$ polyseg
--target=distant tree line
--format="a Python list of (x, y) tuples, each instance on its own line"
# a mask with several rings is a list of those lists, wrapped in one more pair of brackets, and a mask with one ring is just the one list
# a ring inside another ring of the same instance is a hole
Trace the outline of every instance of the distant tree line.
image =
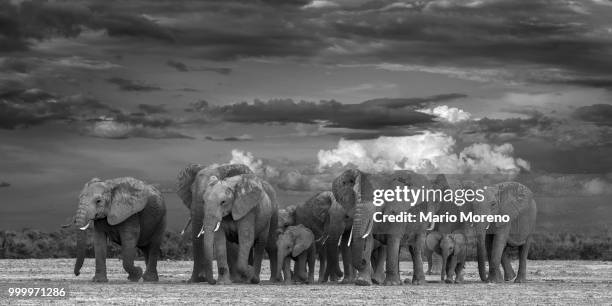
[[(540, 260), (603, 260), (612, 261), (612, 233), (605, 231), (598, 235), (568, 232), (562, 233), (536, 233), (529, 255), (529, 259)], [(62, 229), (52, 232), (46, 232), (34, 229), (24, 229), (19, 231), (0, 230), (0, 259), (53, 258), (72, 258), (76, 256), (76, 230)], [(190, 260), (192, 257), (190, 233), (183, 234), (167, 231), (161, 249), (161, 258), (165, 260)], [(120, 249), (117, 244), (109, 243), (108, 257), (120, 257)], [(90, 232), (87, 248), (87, 257), (94, 257), (93, 242)], [(471, 260), (475, 260), (475, 240), (470, 238), (469, 256)], [(410, 256), (406, 250), (402, 247), (402, 260), (408, 260)], [(515, 257), (517, 252), (513, 251)]]

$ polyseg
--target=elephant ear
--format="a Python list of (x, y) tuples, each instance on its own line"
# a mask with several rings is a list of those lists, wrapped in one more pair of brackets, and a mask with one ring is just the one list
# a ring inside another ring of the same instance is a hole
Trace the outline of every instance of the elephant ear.
[(228, 179), (233, 190), (234, 194), (234, 201), (231, 212), (234, 220), (238, 220), (242, 218), (250, 211), (265, 200), (269, 200), (263, 189), (260, 179), (253, 175), (240, 175)]
[(467, 243), (467, 240), (465, 234), (455, 232), (451, 234), (452, 238), (455, 243), (455, 247), (456, 249), (460, 249), (465, 247)]
[(177, 190), (176, 192), (179, 197), (188, 208), (190, 208), (192, 201), (192, 186), (195, 180), (197, 173), (205, 167), (199, 164), (191, 164), (186, 167), (180, 171), (177, 177)]
[(441, 253), (440, 245), (440, 241), (442, 237), (441, 233), (435, 231), (427, 234), (425, 241), (425, 246), (426, 244), (427, 249), (434, 251), (438, 253)]
[(131, 216), (143, 210), (147, 203), (150, 194), (147, 192), (146, 187), (143, 183), (134, 179), (129, 178), (111, 185), (111, 199), (109, 212), (107, 216), (107, 222), (111, 225), (115, 225), (121, 223)]
[[(525, 186), (516, 182), (507, 182), (498, 184), (498, 192), (497, 197), (499, 206), (497, 212), (502, 215), (509, 215), (511, 222), (517, 219), (521, 212), (526, 209), (533, 198), (532, 192)], [(504, 222), (498, 222), (496, 226), (503, 226)], [(493, 211), (497, 211), (494, 208)]]
[(301, 226), (296, 228), (294, 244), (292, 251), (292, 257), (296, 257), (301, 254), (309, 248), (310, 248), (314, 240), (314, 234), (310, 230), (303, 226)]
[(329, 213), (329, 209), (330, 209), (334, 201), (333, 193), (330, 191), (323, 191), (311, 199), (310, 204), (310, 208), (312, 209), (312, 213), (320, 222), (324, 222), (328, 217)]

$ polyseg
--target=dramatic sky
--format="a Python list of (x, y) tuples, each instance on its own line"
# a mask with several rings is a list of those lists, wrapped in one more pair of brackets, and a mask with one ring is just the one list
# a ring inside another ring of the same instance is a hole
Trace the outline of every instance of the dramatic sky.
[(561, 1), (457, 0), (390, 1), (340, 0), (256, 0), (15, 1), (0, 0), (0, 228), (55, 227), (72, 214), (80, 188), (93, 177), (133, 176), (159, 185), (166, 192), (173, 228), (179, 228), (187, 213), (172, 192), (178, 170), (190, 163), (243, 162), (276, 185), (284, 205), (303, 200), (318, 190), (328, 189), (332, 177), (347, 166), (373, 172), (408, 169), (423, 173), (484, 174), (525, 181), (542, 196), (573, 196), (605, 203), (612, 191), (612, 0)]

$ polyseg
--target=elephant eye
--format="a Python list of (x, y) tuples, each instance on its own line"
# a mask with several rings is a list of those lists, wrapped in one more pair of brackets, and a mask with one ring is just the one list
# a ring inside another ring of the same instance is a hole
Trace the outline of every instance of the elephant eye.
[(223, 205), (226, 203), (225, 199), (224, 201), (223, 199), (220, 204)]
[(102, 201), (101, 199), (97, 199), (95, 202), (96, 205), (100, 205)]

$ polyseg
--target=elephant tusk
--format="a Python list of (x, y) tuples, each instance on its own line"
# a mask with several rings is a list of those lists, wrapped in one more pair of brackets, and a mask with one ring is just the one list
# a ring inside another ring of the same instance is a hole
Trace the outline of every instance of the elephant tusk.
[(435, 225), (435, 221), (432, 221), (430, 227), (426, 229), (428, 230), (426, 231), (430, 231), (434, 229)]
[(489, 229), (490, 225), (490, 223), (488, 224), (487, 225), (485, 229), (485, 231)]
[(205, 233), (204, 226), (203, 224), (197, 236), (197, 238), (200, 238), (202, 234), (203, 235)]
[(351, 226), (350, 232), (347, 244), (348, 247), (350, 247), (352, 240), (353, 231), (353, 227)]
[(217, 232), (220, 227), (220, 222), (217, 222), (216, 226), (214, 230), (214, 232)]
[(338, 240), (337, 246), (340, 247), (342, 240), (342, 236), (340, 236), (340, 238)]
[(367, 238), (370, 234), (373, 227), (373, 225), (371, 222), (369, 226), (368, 225), (368, 229), (367, 232), (362, 236), (362, 240), (363, 239)]
[(83, 230), (87, 230), (91, 223), (92, 222), (88, 222), (86, 225), (78, 229)]
[(180, 234), (181, 236), (184, 235), (185, 232), (191, 223), (191, 219), (192, 220), (190, 217), (186, 224), (182, 230)]
[(71, 226), (73, 224), (68, 223), (68, 224), (61, 225), (61, 228), (67, 228)]

